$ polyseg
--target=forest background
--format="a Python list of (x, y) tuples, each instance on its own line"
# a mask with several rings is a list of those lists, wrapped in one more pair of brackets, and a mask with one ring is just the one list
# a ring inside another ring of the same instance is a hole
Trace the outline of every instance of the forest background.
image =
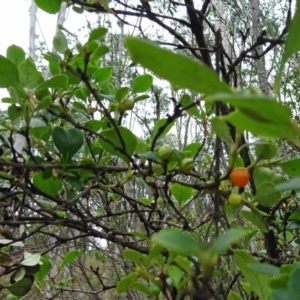
[[(0, 123), (0, 176), (1, 180), (0, 219), (0, 299), (228, 299), (300, 299), (299, 274), (300, 181), (299, 104), (299, 50), (300, 2), (247, 0), (234, 1), (206, 0), (202, 1), (68, 0), (35, 0), (30, 3), (29, 51), (13, 43), (0, 58), (0, 83), (3, 107)], [(39, 29), (38, 17), (41, 12), (56, 16), (56, 29), (53, 37), (45, 39)], [(76, 25), (68, 22), (69, 11), (79, 16)]]

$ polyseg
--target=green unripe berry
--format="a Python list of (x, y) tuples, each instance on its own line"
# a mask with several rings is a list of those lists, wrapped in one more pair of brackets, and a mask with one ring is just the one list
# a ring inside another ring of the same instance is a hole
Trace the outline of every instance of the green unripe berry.
[(243, 206), (242, 197), (240, 194), (236, 193), (231, 193), (228, 198), (228, 203), (232, 206), (238, 208), (242, 206)]
[(158, 156), (161, 160), (165, 161), (169, 161), (172, 157), (173, 153), (173, 149), (168, 145), (165, 144), (161, 146), (158, 150)]
[(131, 100), (127, 98), (126, 98), (124, 99), (120, 102), (120, 103), (118, 107), (119, 113), (122, 114), (126, 111), (131, 110), (133, 109), (135, 104), (134, 101)]
[(194, 161), (193, 161), (188, 158), (184, 158), (180, 163), (180, 170), (184, 172), (189, 172), (193, 170), (194, 166)]

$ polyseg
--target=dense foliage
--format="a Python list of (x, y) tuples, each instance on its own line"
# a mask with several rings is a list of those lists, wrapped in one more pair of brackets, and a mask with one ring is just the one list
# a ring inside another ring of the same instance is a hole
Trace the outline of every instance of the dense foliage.
[[(77, 12), (109, 14), (125, 26), (132, 25), (125, 16), (154, 22), (153, 30), (165, 30), (169, 35), (157, 34), (154, 43), (144, 37), (153, 38), (141, 25), (135, 25), (143, 38), (127, 36), (122, 51), (124, 67), (130, 58), (129, 66), (122, 76), (114, 60), (112, 45), (108, 42), (113, 36), (104, 26), (91, 29), (85, 42), (74, 46), (69, 42), (67, 30), (60, 26), (53, 40), (54, 52), (43, 53), (43, 58), (48, 64), (49, 72), (42, 72), (20, 46), (13, 45), (8, 48), (6, 57), (0, 56), (0, 87), (7, 89), (9, 95), (1, 100), (9, 106), (1, 113), (0, 128), (1, 132), (0, 171), (1, 184), (0, 215), (0, 277), (1, 289), (8, 299), (42, 299), (64, 299), (64, 295), (76, 299), (263, 299), (300, 299), (298, 254), (300, 219), (299, 199), (300, 177), (299, 139), (300, 128), (296, 118), (297, 102), (292, 92), (298, 88), (296, 66), (289, 74), (285, 66), (298, 57), (299, 45), (300, 5), (296, 9), (292, 22), (290, 0), (282, 9), (282, 24), (267, 23), (267, 31), (255, 28), (254, 17), (251, 32), (240, 28), (242, 43), (229, 45), (227, 37), (241, 38), (234, 31), (234, 21), (243, 24), (243, 17), (239, 17), (237, 4), (226, 4), (223, 8), (227, 29), (213, 20), (220, 17), (219, 1), (203, 1), (198, 9), (192, 1), (145, 1), (69, 0), (67, 4)], [(59, 12), (63, 0), (34, 0), (38, 7), (51, 15)], [(262, 74), (271, 59), (276, 61), (269, 73)], [(163, 89), (166, 80), (170, 87)]]

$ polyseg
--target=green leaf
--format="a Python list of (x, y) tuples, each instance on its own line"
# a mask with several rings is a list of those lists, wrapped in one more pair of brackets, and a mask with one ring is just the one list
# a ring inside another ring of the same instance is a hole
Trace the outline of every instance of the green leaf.
[(10, 292), (12, 294), (20, 297), (25, 295), (29, 292), (31, 288), (33, 283), (30, 279), (26, 278), (24, 278), (19, 281), (16, 282), (10, 286), (6, 287)]
[(232, 228), (227, 231), (219, 236), (217, 238), (213, 243), (211, 247), (211, 251), (218, 254), (228, 249), (233, 243), (238, 242), (241, 238), (246, 236), (248, 234), (248, 230), (241, 228)]
[(19, 77), (17, 68), (15, 64), (10, 60), (1, 55), (0, 56), (0, 67), (1, 65), (0, 72), (0, 88), (8, 88), (8, 87), (16, 85), (19, 81)]
[(300, 287), (299, 282), (300, 272), (300, 268), (298, 267), (299, 268), (295, 268), (290, 275), (290, 277), (288, 281), (288, 289), (291, 294), (297, 295), (296, 299), (300, 299)]
[(44, 81), (43, 77), (41, 73), (37, 71), (36, 67), (32, 59), (28, 58), (22, 62), (18, 67), (19, 76), (20, 80), (20, 84), (24, 87), (31, 89), (35, 88)]
[[(180, 102), (181, 106), (184, 108), (192, 104), (193, 102), (190, 96), (186, 94), (185, 94), (181, 97)], [(194, 116), (198, 118), (201, 118), (199, 111), (196, 105), (195, 105), (185, 111), (189, 114), (189, 115)]]
[(288, 108), (275, 100), (263, 95), (257, 95), (255, 94), (251, 95), (244, 93), (238, 93), (234, 94), (219, 94), (209, 97), (208, 102), (221, 101), (239, 109), (222, 118), (235, 126), (241, 129), (250, 131), (255, 134), (264, 136), (277, 137), (285, 137), (294, 140), (299, 133), (299, 129), (295, 124), (291, 122), (291, 113)]
[(255, 226), (264, 233), (267, 233), (268, 231), (268, 229), (265, 223), (263, 222), (258, 214), (252, 211), (245, 210), (241, 210), (240, 213), (241, 216), (252, 223)]
[(64, 257), (61, 263), (60, 267), (62, 268), (66, 265), (72, 262), (73, 261), (80, 255), (81, 251), (77, 250), (73, 250), (73, 251), (68, 252)]
[(297, 0), (296, 11), (294, 16), (292, 20), (289, 25), (287, 38), (285, 42), (284, 51), (281, 62), (278, 74), (275, 83), (275, 89), (276, 93), (278, 93), (281, 76), (284, 65), (288, 60), (290, 58), (300, 50), (300, 42), (298, 38), (299, 37), (300, 17), (300, 4), (299, 0)]
[(172, 283), (176, 286), (174, 287), (179, 287), (180, 282), (183, 276), (183, 271), (178, 267), (174, 265), (167, 265), (167, 272), (172, 281)]
[(94, 29), (90, 32), (89, 39), (88, 41), (99, 40), (103, 38), (107, 32), (107, 29), (102, 27), (101, 27)]
[(256, 187), (257, 187), (263, 182), (267, 182), (265, 181), (271, 182), (275, 184), (277, 184), (285, 181), (285, 179), (283, 176), (276, 173), (270, 169), (269, 168), (261, 167), (260, 168), (256, 168), (253, 174), (254, 182)]
[(156, 243), (177, 253), (178, 254), (185, 256), (190, 255), (197, 255), (201, 252), (202, 248), (200, 244), (187, 234), (180, 231), (170, 230), (162, 230), (156, 234), (152, 237), (152, 242)]
[(150, 290), (150, 289), (147, 288), (144, 284), (137, 281), (135, 282), (134, 283), (132, 287), (134, 288), (140, 292), (146, 295), (151, 296), (152, 296), (152, 294)]
[(110, 49), (105, 45), (101, 45), (96, 48), (98, 49), (95, 49), (90, 58), (92, 60), (97, 60), (107, 53), (108, 53)]
[(262, 273), (271, 275), (275, 276), (279, 275), (280, 271), (281, 270), (277, 267), (273, 265), (266, 263), (249, 263), (248, 266), (251, 269), (259, 273)]
[(147, 265), (147, 256), (135, 250), (131, 249), (125, 249), (123, 252), (123, 257), (134, 262), (139, 265), (142, 266), (146, 267)]
[(17, 66), (19, 66), (19, 64), (25, 60), (25, 52), (21, 47), (14, 45), (12, 45), (8, 47), (6, 53), (6, 57), (10, 60)]
[(229, 128), (227, 124), (222, 117), (215, 117), (211, 119), (211, 122), (212, 128), (220, 139), (225, 142), (228, 143), (232, 142), (231, 141), (230, 135)]
[(220, 81), (218, 75), (210, 68), (198, 60), (192, 59), (187, 57), (159, 47), (154, 44), (142, 39), (128, 37), (125, 42), (132, 60), (136, 63), (140, 63), (144, 67), (154, 72), (158, 76), (167, 80), (174, 85), (204, 94), (212, 94), (220, 92), (229, 92), (230, 88), (228, 85)]
[(50, 14), (56, 14), (60, 9), (62, 0), (46, 0), (48, 1), (42, 0), (34, 0), (37, 6), (44, 11)]
[(21, 265), (28, 266), (34, 266), (38, 264), (41, 258), (41, 254), (39, 253), (34, 253), (36, 254), (31, 254), (24, 260), (20, 262)]
[(52, 133), (52, 137), (54, 144), (58, 150), (62, 155), (65, 163), (69, 162), (73, 156), (77, 153), (83, 144), (84, 140), (82, 132), (76, 128), (67, 130), (61, 127), (55, 127)]
[(22, 113), (22, 109), (21, 107), (14, 104), (13, 104), (8, 107), (8, 112), (7, 110), (9, 118), (12, 122), (13, 122), (21, 117)]
[(151, 86), (153, 81), (153, 77), (151, 75), (145, 74), (136, 77), (133, 82), (132, 93), (142, 93), (147, 91)]
[(276, 185), (275, 187), (276, 191), (283, 192), (283, 191), (292, 190), (299, 190), (300, 188), (300, 176), (289, 181), (284, 182)]
[(279, 122), (270, 122), (260, 121), (253, 118), (239, 111), (235, 111), (222, 118), (238, 128), (242, 130), (246, 130), (254, 134), (268, 137), (279, 138), (285, 138), (291, 140), (295, 140), (298, 133), (298, 128), (292, 123), (287, 124), (283, 124)]
[(104, 67), (96, 70), (94, 74), (95, 80), (98, 83), (104, 82), (108, 80), (111, 76), (112, 72), (112, 67)]
[(284, 162), (280, 163), (280, 166), (283, 172), (290, 176), (300, 176), (300, 158), (295, 158)]
[(243, 300), (243, 298), (238, 294), (236, 292), (230, 291), (226, 299), (227, 300)]
[(248, 264), (253, 263), (258, 263), (258, 261), (245, 251), (243, 250), (234, 250), (234, 256), (238, 267), (241, 271), (243, 275), (251, 286), (254, 292), (258, 295), (260, 300), (269, 300), (270, 293), (269, 284), (269, 283), (272, 278), (272, 276), (267, 274), (259, 273), (255, 271), (248, 267)]
[(255, 201), (264, 206), (270, 207), (276, 204), (277, 204), (280, 199), (280, 193), (276, 190), (275, 185), (274, 183), (270, 182), (264, 182), (258, 186), (257, 189), (255, 197)]
[(51, 269), (51, 265), (50, 261), (46, 258), (41, 258), (40, 262), (41, 262), (39, 271), (34, 275), (38, 280), (42, 281), (43, 279), (47, 274), (50, 270)]
[(129, 88), (125, 87), (121, 87), (116, 93), (115, 96), (118, 102), (122, 102), (120, 101), (123, 100), (127, 95), (129, 91)]
[(101, 132), (99, 142), (102, 147), (108, 152), (119, 157), (129, 164), (130, 158), (133, 154), (135, 150), (137, 143), (137, 139), (135, 135), (131, 131), (124, 127), (119, 126), (117, 129), (113, 128), (114, 129), (104, 130)]
[[(163, 138), (170, 130), (174, 124), (175, 122), (175, 120), (171, 121), (170, 124), (167, 118), (163, 118), (159, 120), (155, 123), (151, 136), (152, 136), (152, 140), (158, 136), (157, 140), (159, 140)], [(169, 123), (166, 127), (165, 124), (167, 123)]]
[(68, 42), (66, 37), (62, 31), (58, 30), (55, 35), (53, 39), (53, 45), (54, 47), (59, 53), (64, 54), (67, 49), (68, 51)]
[(190, 187), (186, 186), (177, 183), (173, 183), (175, 184), (172, 184), (170, 189), (172, 194), (175, 198), (177, 201), (179, 205), (181, 205), (191, 198), (194, 194), (195, 194), (196, 190)]
[(257, 161), (266, 159), (267, 161), (277, 155), (277, 147), (273, 142), (269, 142), (265, 141), (267, 142), (261, 142), (255, 143), (255, 147), (256, 159)]
[(42, 90), (47, 88), (62, 89), (67, 89), (68, 87), (68, 78), (66, 75), (62, 74), (60, 75), (56, 75), (44, 82), (36, 88), (36, 91)]
[(202, 147), (202, 144), (198, 142), (193, 142), (195, 143), (188, 144), (183, 150), (184, 153), (186, 153), (186, 155), (188, 158), (192, 158), (196, 156), (196, 155)]
[(38, 173), (33, 177), (33, 182), (34, 186), (40, 190), (44, 193), (50, 196), (55, 197), (58, 193), (60, 190), (62, 186), (62, 182), (60, 179), (56, 179), (52, 177), (45, 179), (43, 177), (42, 172)]
[(138, 276), (138, 274), (134, 272), (128, 275), (123, 278), (122, 279), (122, 280), (118, 282), (116, 289), (119, 293), (125, 292), (129, 290), (133, 285), (135, 281)]

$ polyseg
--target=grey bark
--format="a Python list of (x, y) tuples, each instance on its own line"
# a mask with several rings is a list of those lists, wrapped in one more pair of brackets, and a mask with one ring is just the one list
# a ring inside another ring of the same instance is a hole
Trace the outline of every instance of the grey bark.
[[(251, 11), (252, 23), (252, 34), (254, 43), (256, 42), (258, 38), (262, 35), (261, 18), (261, 13), (259, 8), (260, 2), (260, 0), (250, 0)], [(267, 94), (270, 94), (270, 87), (268, 81), (266, 67), (265, 56), (261, 56), (260, 58), (256, 60), (256, 64), (258, 77), (258, 81), (260, 90)], [(255, 53), (256, 55), (260, 55), (263, 51), (263, 46), (261, 45), (256, 48)]]

